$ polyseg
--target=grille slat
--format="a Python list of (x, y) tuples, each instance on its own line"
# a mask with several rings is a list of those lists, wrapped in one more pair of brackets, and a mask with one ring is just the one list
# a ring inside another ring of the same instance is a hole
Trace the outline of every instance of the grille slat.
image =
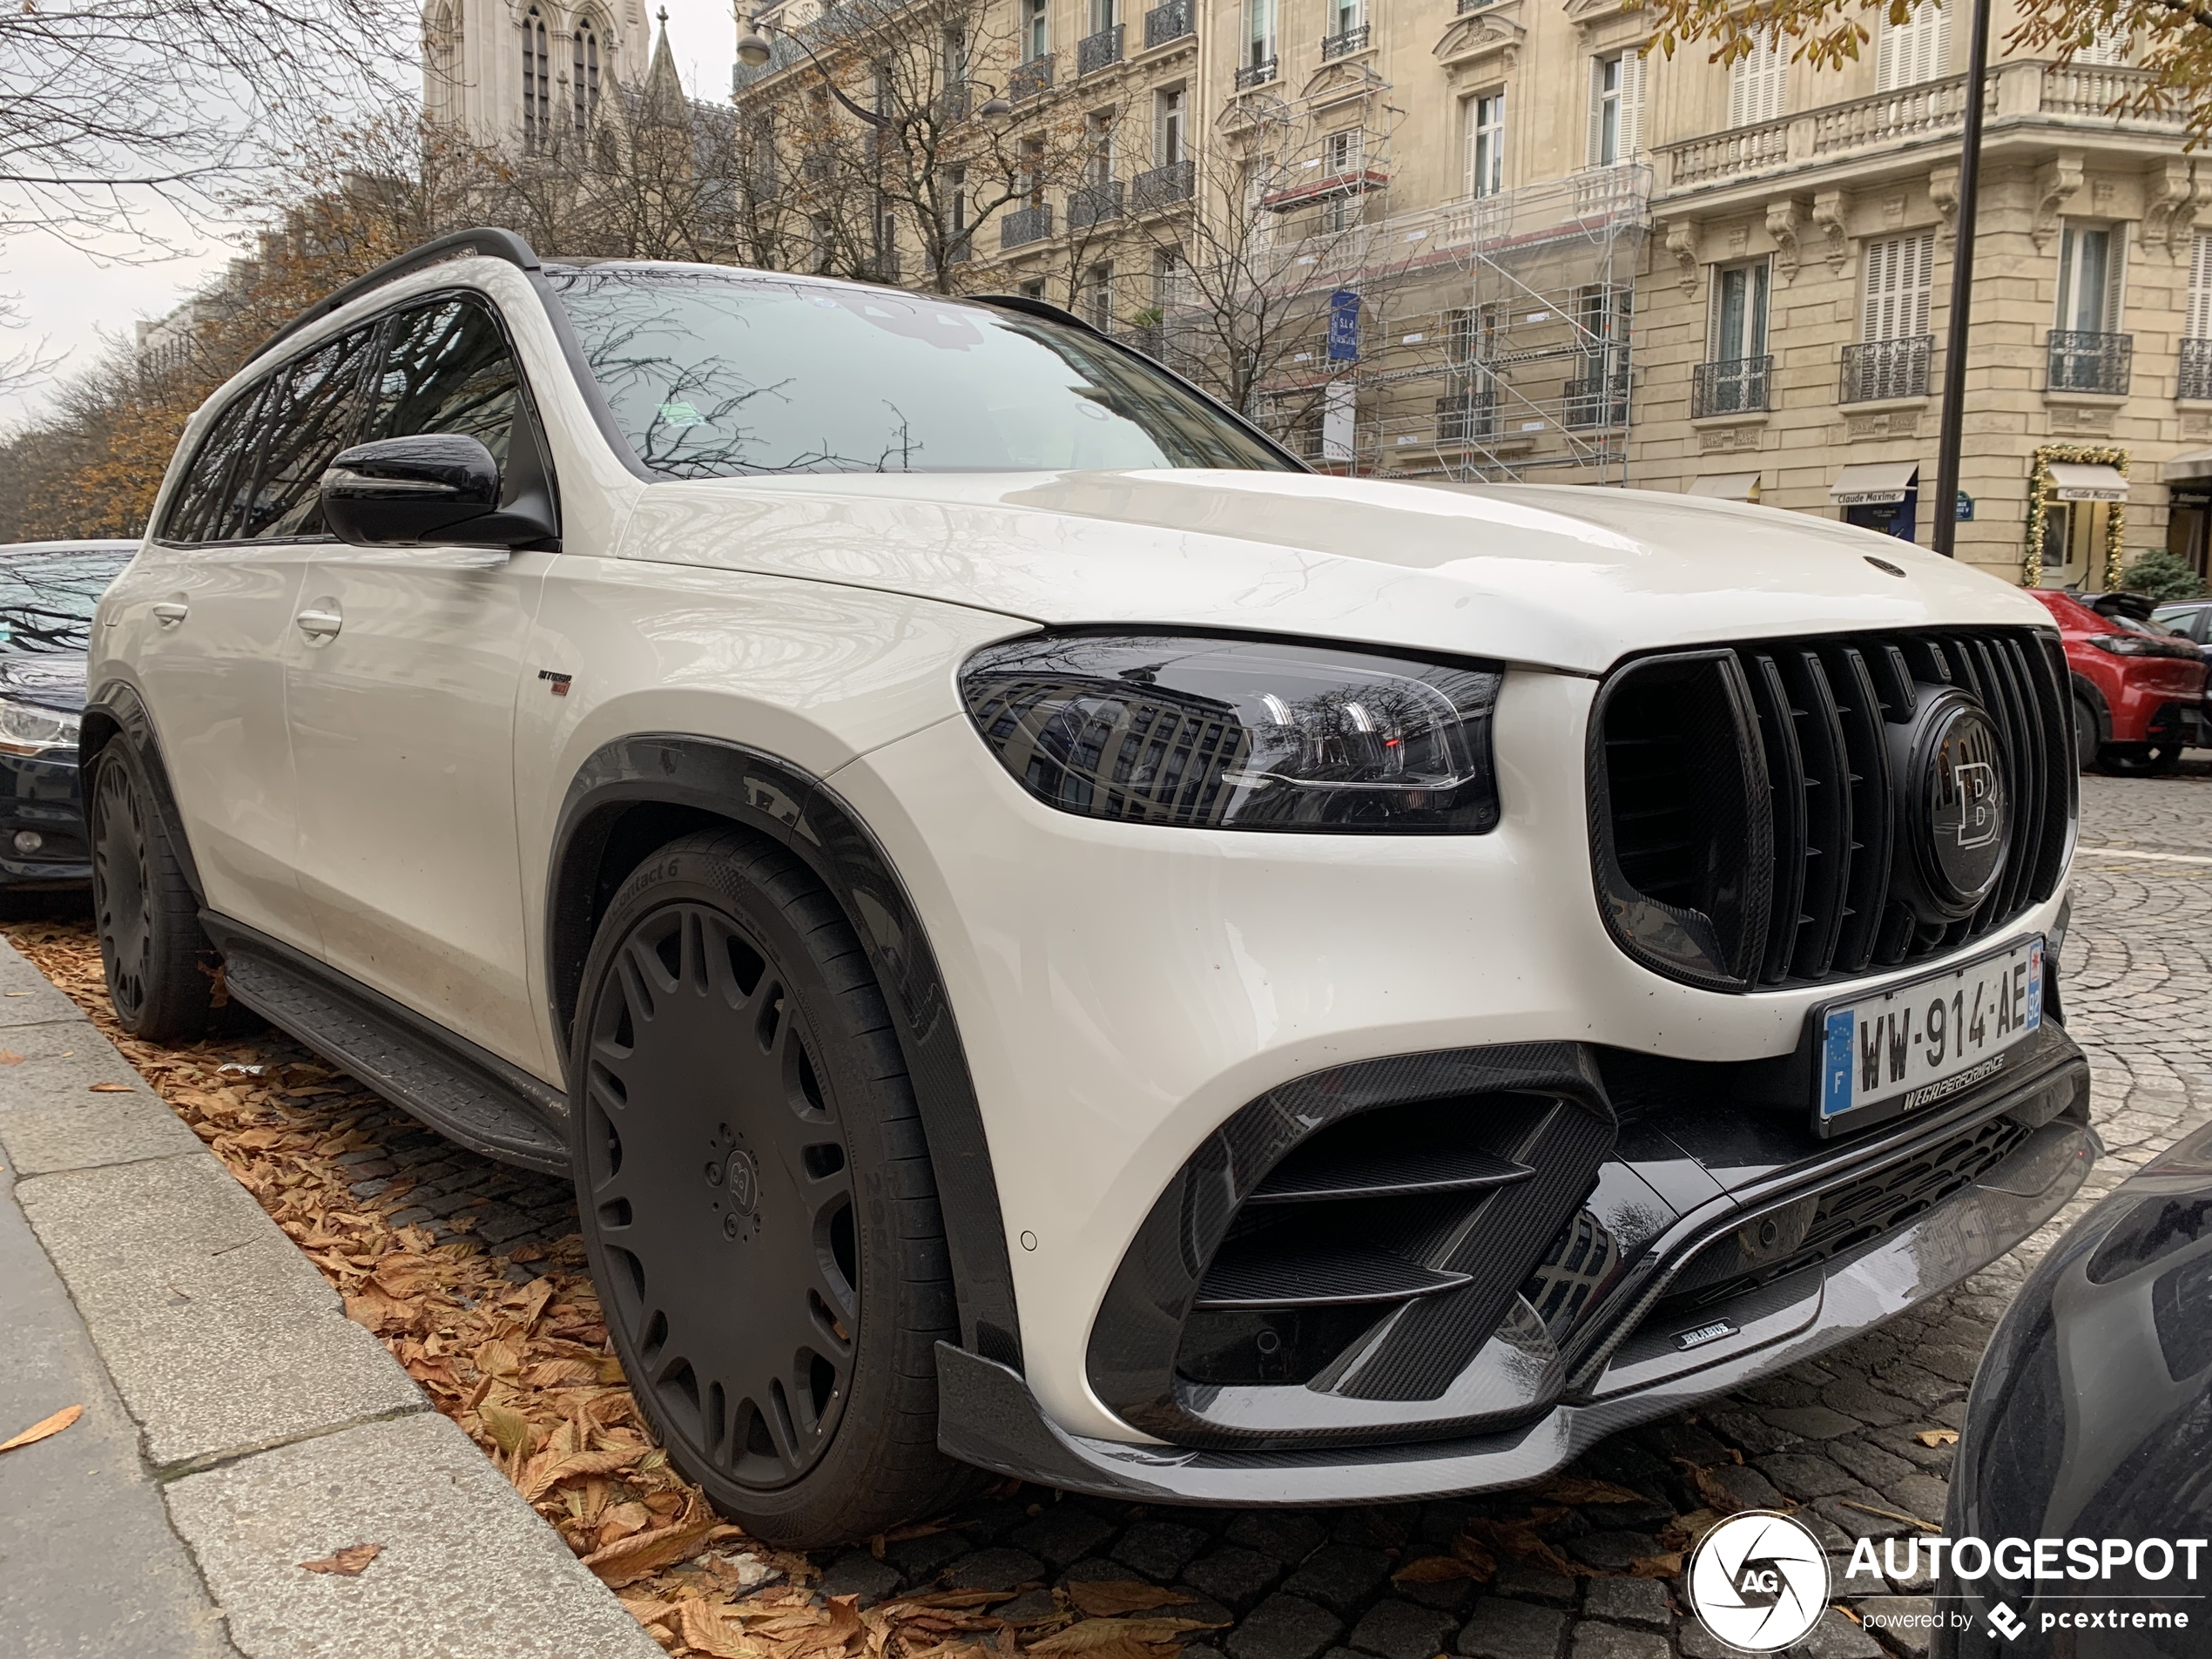
[[(1672, 977), (1725, 990), (1818, 981), (1909, 965), (1986, 935), (2054, 890), (2071, 836), (2076, 801), (2062, 658), (2047, 637), (2027, 630), (1972, 629), (1771, 641), (1629, 662), (1607, 681), (1593, 723), (1591, 812), (1601, 911), (1629, 954)], [(2006, 866), (1980, 907), (1965, 918), (1935, 906), (1920, 887), (1902, 819), (1921, 785), (1892, 771), (1932, 687), (1973, 697), (1997, 730), (2007, 808)]]

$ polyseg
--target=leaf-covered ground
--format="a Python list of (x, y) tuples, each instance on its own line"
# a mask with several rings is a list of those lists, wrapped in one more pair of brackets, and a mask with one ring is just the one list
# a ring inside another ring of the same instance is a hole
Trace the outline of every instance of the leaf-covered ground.
[[(833, 1566), (759, 1545), (719, 1519), (654, 1444), (624, 1381), (574, 1233), (515, 1222), (496, 1242), (473, 1237), (480, 1217), (515, 1212), (482, 1197), (458, 1200), (393, 1149), (423, 1132), (366, 1089), (272, 1029), (174, 1049), (133, 1040), (115, 1024), (89, 924), (63, 920), (11, 924), (7, 938), (79, 1004), (342, 1294), (350, 1317), (378, 1334), (407, 1370), (671, 1654), (785, 1659), (1171, 1659), (1189, 1644), (1216, 1648), (1236, 1615), (1210, 1596), (1144, 1581), (1145, 1572), (1095, 1558), (1061, 1572), (971, 1534), (979, 1524), (1004, 1532), (1047, 1514), (1061, 1494), (1009, 1482), (980, 1502), (995, 1524), (955, 1514), (870, 1541), (873, 1556), (896, 1565), (862, 1594), (834, 1595), (840, 1580), (867, 1580), (867, 1557), (850, 1553)], [(1575, 1475), (1483, 1502), (1367, 1512), (1361, 1550), (1378, 1558), (1370, 1588), (1440, 1610), (1463, 1607), (1508, 1568), (1565, 1584), (1602, 1578), (1675, 1579), (1687, 1548), (1722, 1514), (1745, 1503), (1697, 1459), (1676, 1456), (1668, 1482), (1680, 1496)], [(1561, 1546), (1595, 1527), (1668, 1518), (1622, 1556), (1596, 1565)], [(941, 1554), (947, 1563), (1004, 1555), (1028, 1564), (980, 1585), (966, 1568), (916, 1569)], [(1115, 1505), (1101, 1533), (1143, 1529), (1143, 1511)], [(1712, 1462), (1742, 1456), (1706, 1440)]]

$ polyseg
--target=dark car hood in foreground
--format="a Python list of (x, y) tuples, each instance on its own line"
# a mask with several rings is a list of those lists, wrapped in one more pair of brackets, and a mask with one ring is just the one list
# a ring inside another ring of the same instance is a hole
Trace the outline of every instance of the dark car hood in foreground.
[(0, 655), (0, 695), (63, 712), (81, 712), (86, 699), (86, 658), (77, 654)]
[[(2212, 1538), (2212, 1125), (2185, 1137), (2117, 1189), (2077, 1224), (2037, 1267), (2001, 1321), (1977, 1374), (1951, 1486), (1950, 1537), (2167, 1540)], [(2166, 1577), (2138, 1576), (2131, 1564), (2102, 1581), (2005, 1581), (1990, 1575), (1964, 1585), (1946, 1572), (1944, 1604), (1972, 1614), (1968, 1629), (1938, 1632), (1937, 1653), (1966, 1656), (2189, 1659), (2212, 1650), (2212, 1555), (2200, 1554), (2195, 1582), (2177, 1567)], [(2188, 1614), (2187, 1629), (2041, 1631), (2041, 1614), (2107, 1605)], [(2030, 1626), (2017, 1642), (1998, 1641), (1986, 1617), (2001, 1599)]]

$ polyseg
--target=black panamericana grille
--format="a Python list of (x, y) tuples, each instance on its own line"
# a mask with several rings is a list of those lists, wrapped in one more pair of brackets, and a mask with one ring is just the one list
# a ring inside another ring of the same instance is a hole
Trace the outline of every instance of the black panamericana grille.
[[(1625, 950), (1656, 970), (1706, 988), (1739, 990), (1817, 981), (1904, 966), (1983, 937), (2054, 890), (2065, 859), (2076, 792), (2064, 664), (2056, 641), (2026, 629), (1858, 634), (1730, 645), (1632, 661), (1608, 678), (1593, 716), (1590, 793), (1595, 880), (1608, 926)], [(1933, 921), (1910, 901), (1906, 780), (1893, 776), (1894, 735), (1931, 692), (1949, 686), (1971, 693), (1999, 730), (2008, 807), (2006, 864), (1994, 888), (1970, 916)]]

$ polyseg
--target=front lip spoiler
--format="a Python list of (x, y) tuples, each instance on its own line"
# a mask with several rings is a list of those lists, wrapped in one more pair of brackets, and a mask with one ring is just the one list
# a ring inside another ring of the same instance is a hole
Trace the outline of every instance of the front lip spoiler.
[[(1762, 1345), (1716, 1358), (1710, 1365), (1587, 1403), (1562, 1404), (1514, 1431), (1453, 1441), (1244, 1453), (1130, 1444), (1069, 1434), (1051, 1421), (1016, 1371), (943, 1341), (937, 1345), (940, 1400), (939, 1447), (950, 1456), (981, 1467), (1072, 1491), (1140, 1501), (1235, 1506), (1304, 1506), (1408, 1501), (1521, 1486), (1544, 1478), (1610, 1433), (1669, 1413), (1815, 1355), (1961, 1281), (2028, 1237), (2078, 1190), (2102, 1145), (2089, 1127), (2060, 1118), (2040, 1128), (2010, 1157), (1958, 1195), (1855, 1256), (1822, 1264), (1812, 1315)], [(1773, 1300), (1770, 1286), (1744, 1298)], [(1729, 1302), (1708, 1310), (1710, 1317), (1729, 1314)]]

